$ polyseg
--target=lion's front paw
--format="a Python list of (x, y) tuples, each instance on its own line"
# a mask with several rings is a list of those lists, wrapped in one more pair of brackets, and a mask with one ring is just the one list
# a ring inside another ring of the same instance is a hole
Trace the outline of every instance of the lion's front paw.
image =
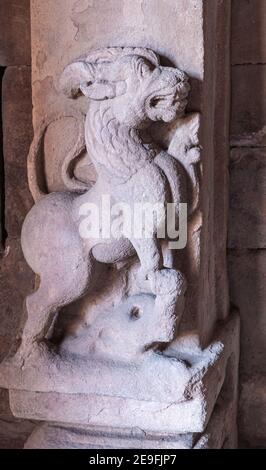
[(149, 282), (150, 280), (152, 290), (159, 295), (170, 295), (175, 294), (177, 297), (185, 293), (187, 284), (184, 275), (179, 271), (172, 269), (165, 268), (151, 273), (148, 276)]
[(201, 155), (200, 152), (201, 152), (199, 147), (192, 147), (186, 151), (186, 158), (189, 162), (190, 166), (191, 165), (198, 163), (200, 160)]

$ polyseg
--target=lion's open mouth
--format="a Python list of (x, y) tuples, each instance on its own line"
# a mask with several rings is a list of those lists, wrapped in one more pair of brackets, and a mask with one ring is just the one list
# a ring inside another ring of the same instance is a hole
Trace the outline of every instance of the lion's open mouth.
[(162, 94), (154, 94), (150, 97), (148, 99), (146, 103), (146, 111), (149, 118), (154, 121), (162, 120), (166, 122), (170, 122), (180, 115), (182, 115), (185, 109), (187, 102), (185, 93), (181, 93), (176, 90)]

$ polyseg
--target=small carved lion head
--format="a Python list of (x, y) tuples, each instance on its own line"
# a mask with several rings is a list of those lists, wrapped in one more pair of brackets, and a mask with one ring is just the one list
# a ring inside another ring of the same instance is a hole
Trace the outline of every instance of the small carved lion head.
[(185, 73), (175, 68), (161, 66), (158, 56), (151, 50), (144, 48), (123, 48), (116, 47), (97, 50), (89, 54), (85, 59), (76, 61), (65, 68), (60, 80), (61, 89), (69, 98), (75, 98), (81, 93), (90, 99), (99, 101), (108, 100), (111, 104), (114, 116), (121, 124), (136, 128), (143, 127), (151, 121), (161, 121), (170, 122), (183, 114), (186, 106), (189, 89), (188, 79)]

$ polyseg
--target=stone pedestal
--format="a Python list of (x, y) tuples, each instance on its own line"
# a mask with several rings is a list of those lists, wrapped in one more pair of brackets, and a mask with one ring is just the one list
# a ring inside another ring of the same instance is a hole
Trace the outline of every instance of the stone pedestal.
[(137, 363), (114, 365), (108, 362), (82, 361), (57, 356), (56, 360), (33, 356), (25, 371), (17, 368), (13, 358), (2, 366), (0, 378), (2, 385), (9, 389), (10, 408), (15, 417), (55, 423), (38, 427), (26, 443), (26, 448), (185, 448), (234, 448), (237, 442), (236, 419), (237, 410), (239, 345), (236, 339), (239, 335), (239, 321), (235, 314), (217, 329), (212, 343), (205, 350), (199, 346), (198, 335), (188, 334), (174, 342), (161, 354), (152, 354), (144, 360), (142, 364)]
[[(233, 315), (231, 320), (227, 322), (217, 330), (216, 337), (212, 344), (204, 350), (199, 347), (197, 338), (194, 334), (181, 338), (160, 356), (151, 358), (140, 367), (131, 365), (131, 369), (124, 367), (116, 368), (114, 373), (111, 364), (83, 364), (83, 374), (75, 368), (75, 372), (81, 382), (74, 383), (73, 364), (61, 361), (59, 371), (45, 369), (45, 365), (37, 371), (33, 364), (32, 369), (28, 369), (28, 379), (24, 375), (21, 383), (21, 374), (14, 368), (14, 376), (11, 380), (13, 387), (16, 380), (16, 388), (9, 391), (11, 410), (15, 416), (42, 421), (53, 421), (58, 424), (42, 426), (35, 431), (26, 444), (26, 448), (57, 448), (93, 448), (98, 446), (102, 448), (148, 448), (154, 446), (158, 448), (219, 448), (224, 446), (233, 447), (236, 443), (236, 425), (238, 369), (239, 349), (235, 339), (239, 334), (238, 317)], [(161, 359), (163, 369), (158, 368)], [(18, 389), (28, 387), (30, 391)], [(70, 392), (72, 386), (76, 393)], [(49, 384), (49, 377), (54, 378)]]
[(136, 428), (132, 429), (125, 429), (121, 432), (121, 428), (108, 428), (73, 426), (58, 424), (45, 424), (38, 427), (32, 434), (25, 445), (25, 449), (173, 449), (177, 450), (194, 449), (233, 449), (237, 447), (237, 436), (235, 423), (236, 413), (235, 405), (223, 404), (217, 403), (207, 427), (203, 433), (188, 433), (182, 434), (151, 432)]

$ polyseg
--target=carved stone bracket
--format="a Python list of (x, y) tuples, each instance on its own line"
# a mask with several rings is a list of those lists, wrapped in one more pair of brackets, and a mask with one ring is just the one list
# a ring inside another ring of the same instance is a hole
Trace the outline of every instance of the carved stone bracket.
[[(9, 389), (10, 405), (14, 416), (49, 422), (36, 430), (26, 444), (26, 448), (77, 447), (103, 446), (184, 448), (231, 447), (236, 446), (236, 425), (238, 342), (239, 328), (237, 315), (229, 313), (228, 305), (220, 312), (216, 301), (218, 284), (213, 254), (217, 255), (213, 232), (214, 206), (214, 147), (215, 96), (207, 90), (217, 70), (206, 69), (204, 50), (204, 28), (210, 37), (212, 33), (211, 21), (217, 22), (217, 8), (195, 10), (193, 0), (189, 0), (187, 9), (195, 15), (195, 27), (202, 42), (201, 63), (194, 65), (203, 88), (201, 106), (191, 106), (195, 84), (182, 48), (172, 54), (173, 64), (167, 57), (162, 57), (149, 47), (141, 47), (136, 35), (136, 47), (121, 41), (125, 46), (101, 47), (81, 55), (72, 54), (58, 69), (43, 100), (56, 103), (55, 109), (35, 110), (35, 136), (29, 154), (29, 185), (36, 203), (24, 221), (21, 240), (24, 256), (38, 279), (37, 290), (26, 299), (27, 318), (18, 352), (0, 365), (0, 385)], [(138, 221), (135, 210), (144, 206), (160, 207), (160, 212), (147, 223), (144, 217), (135, 232)], [(179, 230), (173, 235), (167, 229), (161, 237), (162, 221)], [(38, 15), (44, 6), (37, 0), (35, 7)], [(111, 218), (113, 208), (115, 221), (110, 232)], [(180, 236), (185, 221), (185, 236)], [(60, 145), (54, 144), (59, 134)], [(169, 206), (174, 207), (169, 218)], [(181, 210), (186, 205), (185, 217)]]

